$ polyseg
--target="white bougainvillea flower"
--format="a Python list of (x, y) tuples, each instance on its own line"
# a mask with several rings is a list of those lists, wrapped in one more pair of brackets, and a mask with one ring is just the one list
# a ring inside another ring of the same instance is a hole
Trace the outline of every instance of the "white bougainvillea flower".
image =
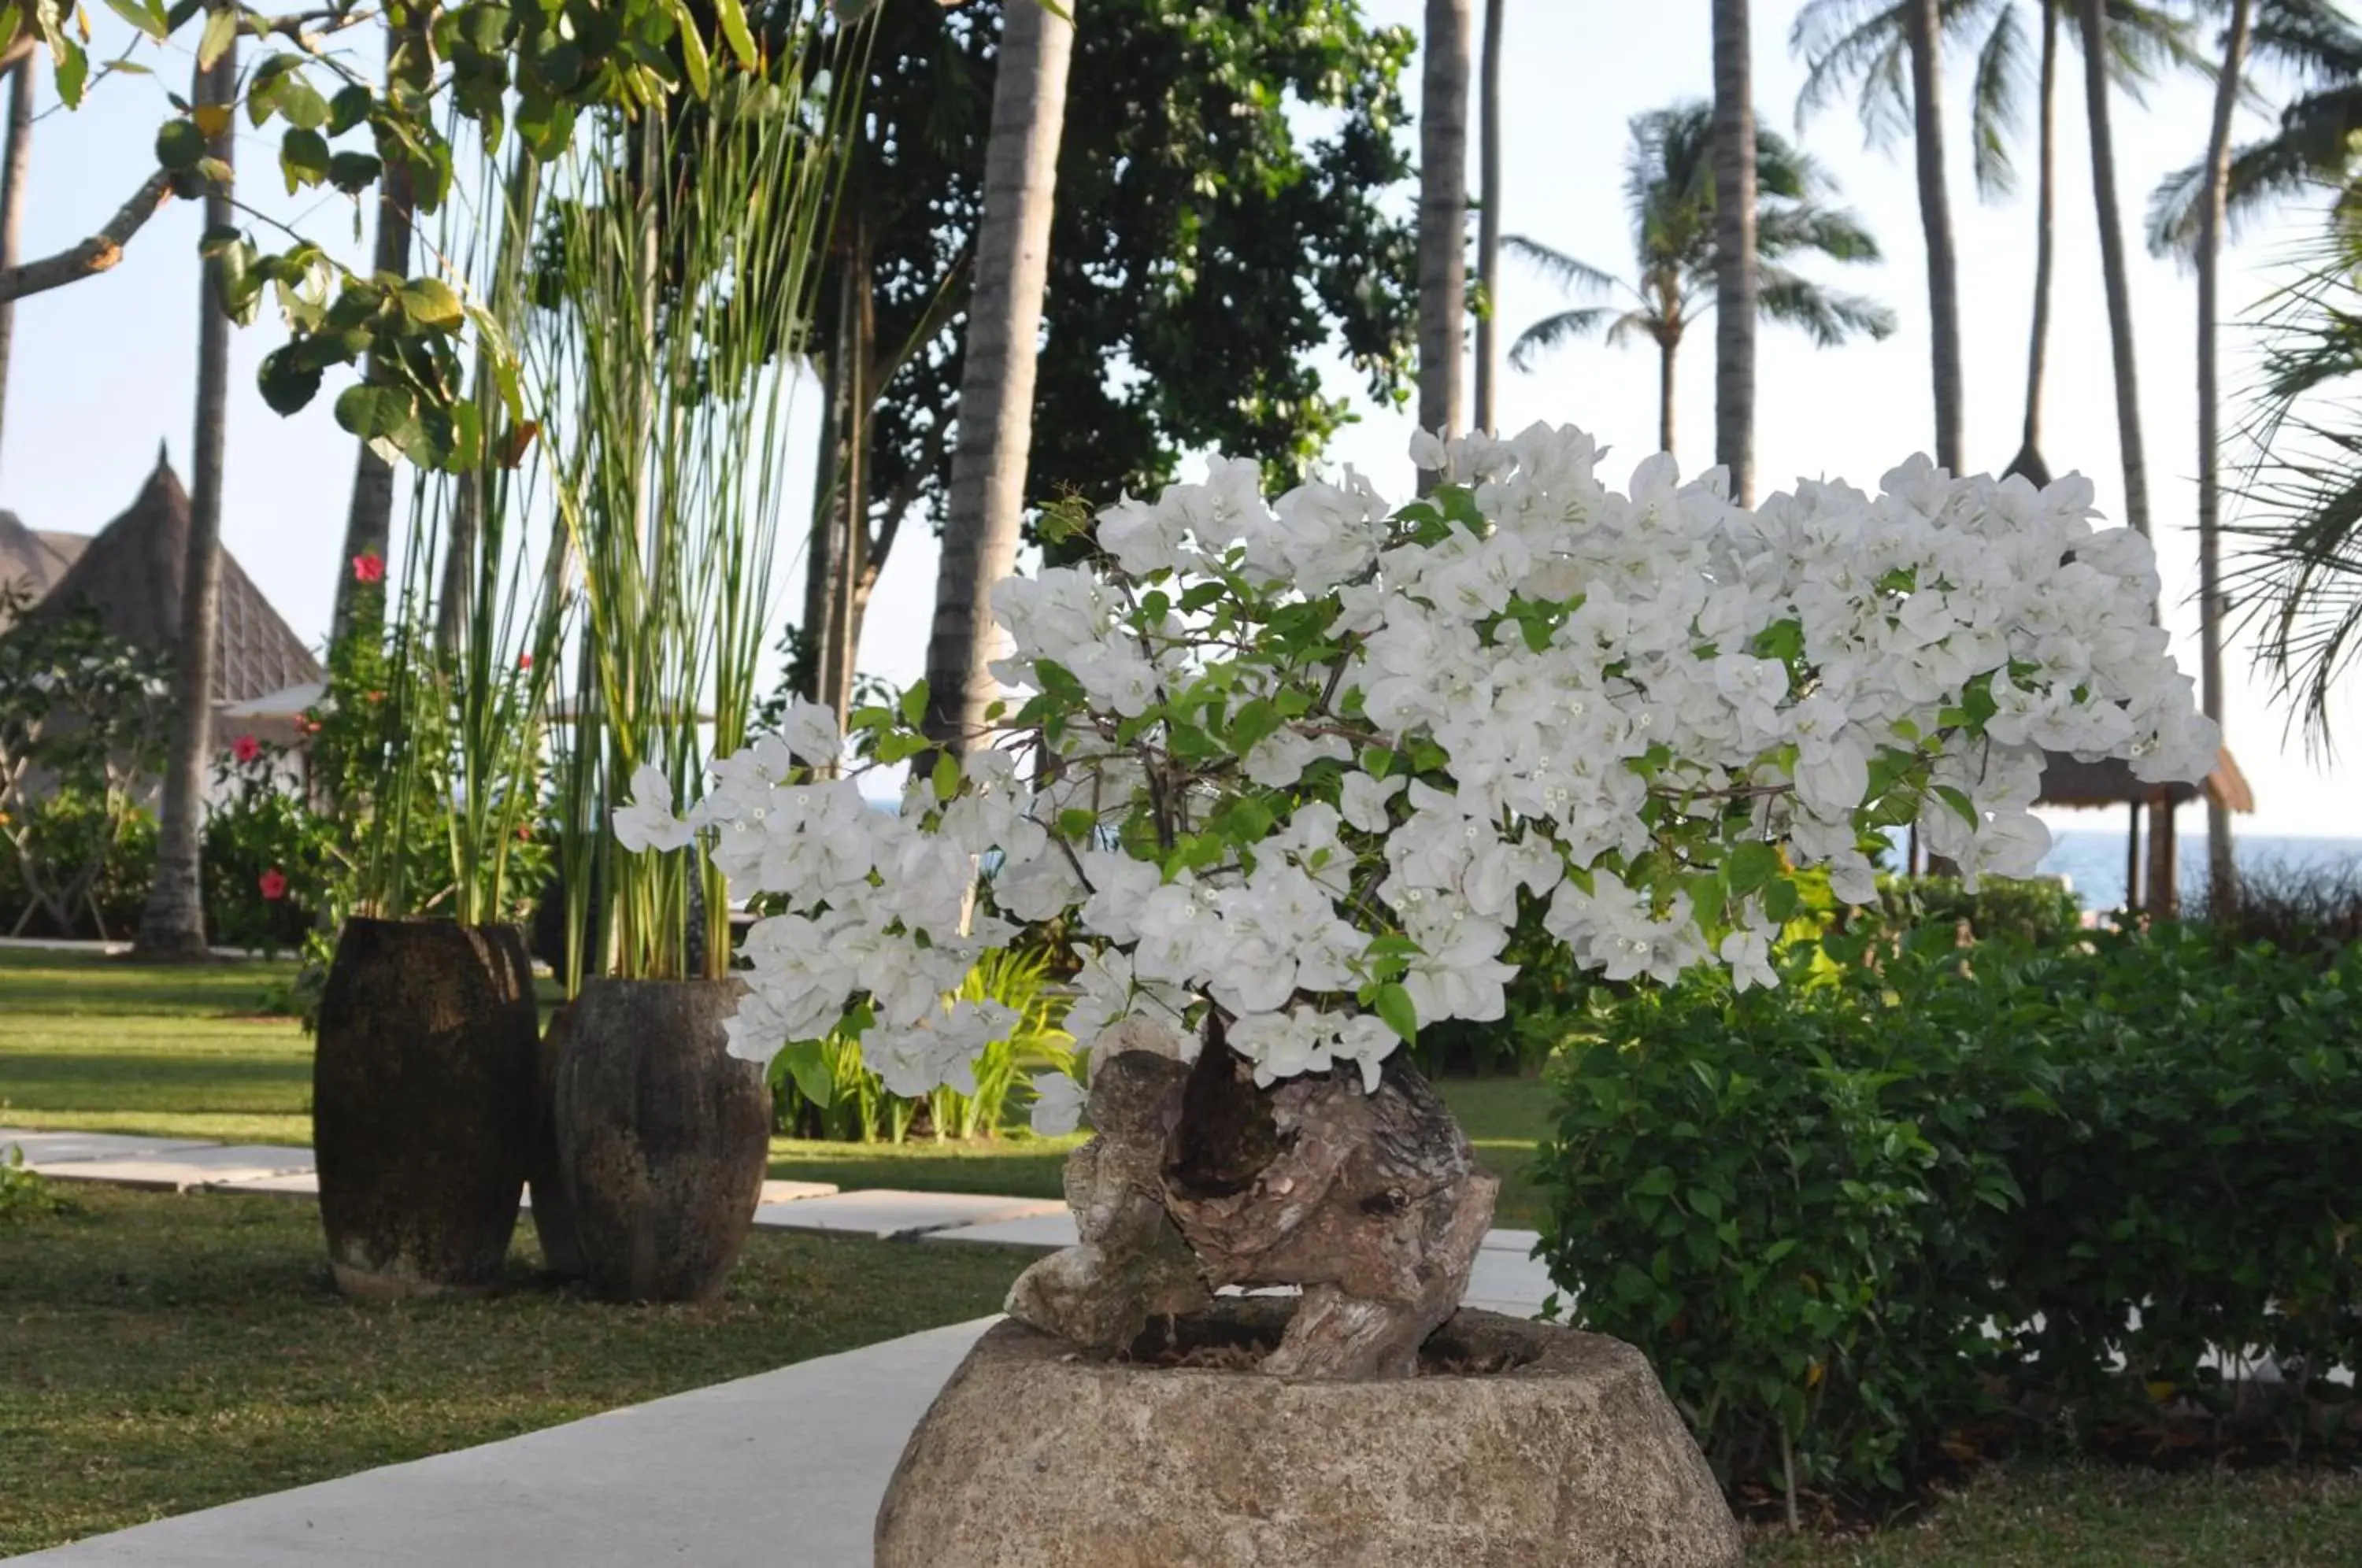
[(1083, 1086), (1067, 1074), (1052, 1072), (1034, 1076), (1031, 1081), (1033, 1096), (1028, 1121), (1035, 1134), (1053, 1138), (1070, 1134), (1078, 1128), (1087, 1101)]
[[(1772, 985), (1789, 869), (1818, 871), (1847, 902), (1877, 895), (1865, 839), (1904, 820), (1968, 876), (2030, 872), (2048, 842), (2033, 812), (2045, 751), (2125, 759), (2144, 780), (2202, 778), (2220, 742), (2149, 615), (2158, 580), (2147, 542), (2093, 522), (2090, 484), (1951, 476), (1918, 457), (1885, 474), (1876, 492), (1815, 481), (1741, 508), (1717, 469), (1685, 483), (1670, 456), (1646, 458), (1619, 491), (1599, 480), (1600, 448), (1579, 431), (1539, 425), (1507, 438), (1418, 436), (1413, 459), (1444, 482), (1425, 501), (1393, 513), (1361, 475), (1304, 482), (1266, 503), (1256, 463), (1218, 458), (1203, 479), (1101, 514), (1091, 559), (999, 582), (992, 600), (1010, 653), (991, 667), (1018, 693), (992, 745), (911, 781), (899, 812), (872, 809), (851, 780), (813, 778), (837, 758), (834, 714), (796, 708), (786, 733), (715, 764), (710, 794), (679, 823), (653, 774), (615, 815), (626, 848), (677, 846), (696, 831), (734, 885), (778, 907), (755, 928), (732, 1049), (754, 1057), (870, 1016), (863, 1050), (898, 1093), (966, 1085), (999, 1020), (952, 1000), (978, 955), (1043, 922), (1079, 956), (1065, 1023), (1077, 1039), (1190, 1057), (1213, 1017), (1262, 1083), (1353, 1065), (1367, 1087), (1414, 1026), (1504, 1016), (1510, 936), (1531, 913), (1586, 973), (1661, 983), (1718, 962), (1740, 988)], [(860, 720), (906, 757), (927, 748), (890, 713)], [(1054, 1126), (1072, 1091), (1051, 1084), (1036, 1110)]]
[(690, 825), (675, 815), (671, 808), (671, 791), (663, 771), (651, 764), (643, 764), (632, 774), (630, 801), (613, 811), (613, 830), (620, 844), (633, 853), (676, 851), (686, 847), (692, 840), (695, 833)]

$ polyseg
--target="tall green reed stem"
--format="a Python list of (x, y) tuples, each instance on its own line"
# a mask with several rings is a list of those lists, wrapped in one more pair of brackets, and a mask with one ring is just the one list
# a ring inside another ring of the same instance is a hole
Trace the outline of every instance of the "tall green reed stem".
[[(613, 843), (607, 819), (643, 764), (660, 767), (677, 803), (701, 795), (706, 758), (741, 747), (758, 701), (758, 668), (770, 631), (773, 562), (785, 492), (785, 440), (796, 357), (807, 351), (821, 265), (839, 192), (855, 72), (821, 69), (867, 38), (824, 23), (816, 9), (787, 33), (789, 54), (760, 75), (718, 78), (707, 102), (595, 125), (551, 171), (554, 324), (526, 359), (535, 401), (559, 412), (555, 502), (583, 579), (569, 741), (559, 789), (568, 903), (568, 992), (592, 971), (635, 977), (720, 977), (729, 967), (728, 887), (693, 852), (630, 854)], [(692, 942), (692, 906), (704, 911), (702, 942)]]

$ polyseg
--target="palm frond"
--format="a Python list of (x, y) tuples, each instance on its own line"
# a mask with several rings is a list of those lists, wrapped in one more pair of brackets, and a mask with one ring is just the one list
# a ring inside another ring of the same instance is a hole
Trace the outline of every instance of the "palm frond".
[(1670, 337), (1677, 340), (1681, 330), (1677, 322), (1653, 307), (1626, 311), (1608, 326), (1604, 339), (1609, 347), (1621, 347), (1636, 336), (1661, 344)]
[(1612, 313), (1609, 307), (1593, 306), (1559, 313), (1541, 320), (1521, 332), (1509, 348), (1508, 362), (1520, 371), (1531, 371), (1536, 357), (1560, 347), (1570, 339), (1595, 335)]
[(1759, 277), (1759, 310), (1765, 319), (1800, 327), (1810, 334), (1818, 348), (1838, 348), (1858, 334), (1881, 341), (1896, 330), (1896, 317), (1891, 308), (1870, 297), (1828, 290), (1783, 268), (1765, 267)]
[[(2200, 47), (2195, 20), (2136, 0), (2109, 0), (2103, 8), (2111, 83), (2138, 105), (2146, 106), (2145, 88), (2170, 72), (2193, 71), (2212, 81), (2217, 67)], [(2070, 28), (2070, 34), (2080, 39), (2080, 29)]]
[(1606, 292), (1618, 286), (1613, 275), (1522, 235), (1504, 235), (1500, 242), (1511, 253), (1545, 274), (1567, 292)]
[(2019, 121), (2025, 79), (2026, 39), (2016, 6), (2003, 7), (1978, 54), (1971, 93), (1971, 140), (1974, 179), (1981, 196), (1991, 198), (2008, 193), (2015, 185), (2015, 172), (2007, 144)]
[[(2229, 236), (2235, 236), (2248, 220), (2276, 201), (2308, 187), (2342, 182), (2353, 161), (2350, 136), (2362, 128), (2362, 83), (2346, 83), (2300, 97), (2284, 108), (2278, 134), (2234, 149), (2225, 204)], [(2151, 196), (2147, 224), (2149, 248), (2157, 254), (2192, 252), (2197, 240), (2204, 190), (2202, 163), (2170, 173)]]
[(1843, 94), (1849, 85), (1860, 83), (1858, 109), (1870, 146), (1886, 146), (1909, 129), (1913, 117), (1908, 75), (1903, 64), (1908, 50), (1907, 11), (1903, 0), (1811, 0), (1800, 11), (1789, 33), (1791, 53), (1806, 61), (1806, 76), (1798, 94), (1795, 119), (1800, 127), (1815, 114)]
[(2310, 250), (2302, 274), (2273, 296), (2258, 321), (2264, 348), (2258, 380), (2240, 435), (2252, 454), (2246, 480), (2234, 491), (2246, 516), (2228, 532), (2251, 541), (2231, 572), (2244, 603), (2242, 624), (2259, 633), (2261, 658), (2312, 741), (2327, 743), (2333, 690), (2362, 652), (2362, 410), (2351, 396), (2324, 395), (2362, 375), (2362, 295), (2355, 269), (2362, 253), (2352, 232), (2332, 228)]
[(2335, 0), (2273, 0), (2261, 7), (2253, 23), (2248, 49), (2252, 58), (2323, 82), (2362, 76), (2362, 34)]
[(1815, 252), (1834, 260), (1850, 264), (1876, 263), (1883, 257), (1874, 237), (1851, 210), (1797, 204), (1765, 208), (1759, 214), (1757, 236), (1758, 256), (1766, 260), (1801, 252)]

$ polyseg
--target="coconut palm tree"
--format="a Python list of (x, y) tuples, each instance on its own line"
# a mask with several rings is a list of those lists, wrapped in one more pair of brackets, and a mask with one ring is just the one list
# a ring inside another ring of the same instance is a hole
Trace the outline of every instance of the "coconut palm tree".
[[(2025, 414), (2020, 446), (2007, 470), (2047, 483), (2049, 469), (2041, 455), (2042, 406), (2055, 255), (2057, 83), (2063, 19), (2076, 0), (1942, 0), (1936, 11), (1941, 44), (1974, 50), (1969, 126), (1974, 179), (1981, 197), (2005, 195), (2015, 187), (2015, 170), (2009, 148), (2020, 130), (2030, 7), (2038, 18), (2036, 263)], [(1917, 0), (1809, 0), (1794, 25), (1791, 47), (1809, 63), (1797, 110), (1800, 122), (1851, 88), (1869, 139), (1877, 146), (1916, 132), (1918, 103), (1908, 85)], [(2168, 64), (2194, 64), (2188, 20), (2138, 0), (2107, 0), (2110, 78), (2134, 96)], [(1938, 213), (1948, 252), (1948, 209)], [(1923, 219), (1929, 217), (1923, 182)]]
[[(1603, 333), (1611, 346), (1642, 336), (1658, 346), (1661, 371), (1660, 446), (1674, 450), (1674, 363), (1683, 337), (1697, 317), (1716, 305), (1721, 254), (1716, 215), (1712, 105), (1700, 100), (1635, 116), (1624, 180), (1637, 271), (1628, 282), (1525, 237), (1507, 237), (1509, 248), (1573, 292), (1624, 293), (1628, 303), (1578, 307), (1550, 315), (1525, 330), (1511, 347), (1510, 363), (1529, 370), (1538, 356), (1572, 338)], [(1827, 204), (1837, 185), (1816, 161), (1760, 125), (1756, 130), (1758, 311), (1772, 320), (1803, 327), (1821, 347), (1835, 347), (1857, 334), (1882, 339), (1895, 328), (1893, 313), (1874, 300), (1826, 289), (1784, 264), (1791, 259), (1815, 254), (1849, 265), (1876, 262), (1882, 256), (1873, 238), (1850, 211)]]
[[(179, 648), (175, 656), (175, 702), (160, 805), (156, 866), (134, 948), (142, 957), (200, 960), (207, 954), (201, 889), (204, 772), (211, 755), (210, 713), (219, 603), (222, 482), (229, 381), (229, 315), (210, 258), (202, 265), (194, 461)], [(229, 34), (212, 61), (200, 52), (192, 98), (197, 121), (208, 129), (208, 157), (222, 163), (204, 197), (207, 232), (228, 230), (236, 220), (227, 178), (234, 149), (233, 115), (237, 91), (236, 37)]]
[[(1467, 125), (1472, 26), (1472, 0), (1427, 0), (1420, 109), (1420, 187), (1418, 245), (1418, 414), (1419, 428), (1449, 436), (1461, 430), (1462, 331), (1466, 289)], [(1433, 477), (1422, 476), (1422, 489)]]
[[(2353, 160), (2350, 137), (2362, 129), (2362, 32), (2334, 0), (2254, 0), (2247, 57), (2299, 75), (2309, 86), (2283, 106), (2273, 135), (2230, 149), (2224, 182), (2223, 239), (2235, 238), (2242, 222), (2296, 194), (2344, 190)], [(2205, 214), (2213, 149), (2207, 156), (2164, 179), (2150, 198), (2147, 223), (2149, 248), (2158, 255), (2179, 253), (2194, 263)], [(2223, 9), (2226, 0), (2213, 0), (2213, 9)]]
[(2103, 0), (2077, 0), (2077, 21), (2083, 45), (2086, 108), (2113, 363), (2126, 522), (2144, 536), (2151, 533), (2129, 288), (2117, 190), (2106, 59), (2110, 27)]
[[(2233, 0), (2203, 162), (2167, 179), (2151, 199), (2148, 238), (2153, 253), (2181, 252), (2194, 263), (2198, 286), (2199, 483), (2198, 510), (2202, 707), (2219, 724), (2224, 723), (2223, 624), (2227, 607), (2221, 583), (2222, 493), (2218, 331), (2220, 261), (2226, 225), (2234, 210), (2254, 210), (2299, 185), (2328, 182), (2345, 170), (2350, 159), (2348, 137), (2362, 127), (2362, 39), (2341, 11), (2318, 0)], [(2283, 113), (2280, 132), (2265, 142), (2235, 150), (2230, 140), (2236, 90), (2252, 46), (2253, 53), (2329, 83), (2298, 98)], [(2235, 898), (2229, 813), (2223, 802), (2209, 794), (2208, 824), (2210, 888)]]
[[(2224, 721), (2219, 549), (2220, 513), (2218, 345), (2216, 332), (2218, 274), (2231, 151), (2231, 122), (2253, 20), (2253, 0), (2235, 0), (2213, 109), (2198, 252), (2199, 547), (2201, 575), (2201, 681), (2202, 711), (2221, 726)], [(2236, 900), (2236, 887), (2229, 808), (2215, 791), (2207, 791), (2209, 889), (2218, 906)]]
[(1753, 501), (1753, 429), (1758, 272), (1756, 140), (1751, 96), (1751, 43), (1748, 0), (1715, 0), (1713, 18), (1715, 178), (1716, 237), (1716, 462), (1728, 470), (1732, 496), (1743, 505)]
[(1479, 65), (1480, 110), (1478, 280), (1484, 308), (1476, 322), (1473, 427), (1489, 432), (1496, 428), (1495, 402), (1497, 365), (1498, 265), (1500, 243), (1501, 180), (1500, 159), (1500, 74), (1505, 0), (1487, 0)]
[(926, 669), (929, 690), (926, 733), (951, 751), (965, 752), (981, 732), (995, 686), (988, 674), (991, 588), (1013, 569), (1022, 520), (1035, 375), (1035, 347), (1043, 308), (1057, 162), (1078, 0), (1066, 0), (1056, 14), (1036, 0), (1012, 0), (1004, 12), (965, 348), (959, 419)]

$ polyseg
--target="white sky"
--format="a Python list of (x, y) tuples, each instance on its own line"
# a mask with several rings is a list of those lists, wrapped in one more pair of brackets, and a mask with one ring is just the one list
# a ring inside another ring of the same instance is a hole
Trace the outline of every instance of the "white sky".
[[(37, 527), (94, 532), (128, 502), (163, 438), (186, 478), (193, 388), (196, 207), (178, 203), (150, 224), (109, 276), (21, 303), (0, 476), (0, 502)], [(1706, 0), (1510, 0), (1504, 87), (1505, 225), (1617, 271), (1629, 259), (1619, 182), (1628, 116), (1710, 89)], [(1857, 121), (1842, 107), (1816, 119), (1804, 135), (1888, 252), (1883, 268), (1842, 270), (1841, 282), (1892, 303), (1903, 326), (1888, 342), (1819, 352), (1797, 334), (1767, 326), (1760, 347), (1759, 489), (1768, 492), (1800, 476), (1842, 476), (1862, 485), (1932, 439), (1922, 252), (1908, 156), (1864, 149)], [(2152, 504), (2172, 626), (2194, 671), (2194, 284), (2139, 245), (2137, 217), (2158, 178), (2202, 151), (2210, 94), (2195, 79), (2153, 90), (2146, 112), (2117, 100), (2119, 183), (2126, 205)], [(296, 419), (274, 416), (253, 390), (253, 368), (281, 334), (269, 321), (237, 334), (224, 528), (226, 544), (301, 635), (317, 642), (327, 623), (355, 451), (328, 414), (335, 386)], [(1947, 88), (1966, 357), (1968, 458), (1974, 467), (1999, 468), (2017, 447), (2032, 265), (2031, 149), (2019, 159), (2028, 188), (1998, 206), (1979, 205), (1967, 169), (1964, 89), (1957, 72)], [(2121, 516), (2122, 486), (2077, 60), (2063, 73), (2060, 228), (2045, 452), (2054, 469), (2091, 472), (2109, 515)], [(145, 51), (161, 74), (105, 81), (80, 113), (49, 109), (36, 128), (23, 254), (38, 257), (90, 234), (145, 176), (167, 86), (186, 91), (188, 57)], [(1585, 426), (1633, 461), (1654, 446), (1655, 353), (1586, 344), (1565, 348), (1534, 375), (1504, 372), (1498, 420), (1506, 430), (1542, 418)], [(2242, 829), (2268, 834), (2356, 834), (2353, 775), (2311, 759), (2235, 652), (2228, 730), (2261, 805)], [(922, 531), (904, 535), (870, 610), (860, 668), (900, 681), (921, 670), (936, 554)], [(247, 198), (359, 259), (343, 197), (285, 198), (275, 170), (276, 138), (239, 120)], [(2271, 290), (2290, 248), (2316, 230), (2312, 213), (2294, 209), (2247, 232), (2226, 270), (2225, 306), (2242, 313)], [(1786, 132), (1802, 71), (1785, 48), (1792, 4), (1757, 5), (1756, 88), (1759, 115)], [(1372, 409), (1331, 453), (1407, 490), (1407, 418)], [(1711, 328), (1683, 348), (1678, 420), (1685, 458), (1701, 467), (1711, 450)], [(1558, 306), (1548, 285), (1508, 262), (1502, 290), (1503, 338)], [(1374, 20), (1418, 28), (1420, 0), (1364, 0)], [(2339, 720), (2349, 751), (2362, 715), (2362, 683), (2349, 682)], [(98, 49), (118, 51), (128, 29), (96, 10)], [(781, 607), (800, 604), (799, 567), (784, 573)], [(810, 436), (796, 435), (790, 462), (808, 473)], [(2245, 383), (2236, 330), (2225, 384)], [(1340, 366), (1332, 384), (1358, 392), (1358, 381)], [(378, 43), (354, 46), (373, 69)]]

